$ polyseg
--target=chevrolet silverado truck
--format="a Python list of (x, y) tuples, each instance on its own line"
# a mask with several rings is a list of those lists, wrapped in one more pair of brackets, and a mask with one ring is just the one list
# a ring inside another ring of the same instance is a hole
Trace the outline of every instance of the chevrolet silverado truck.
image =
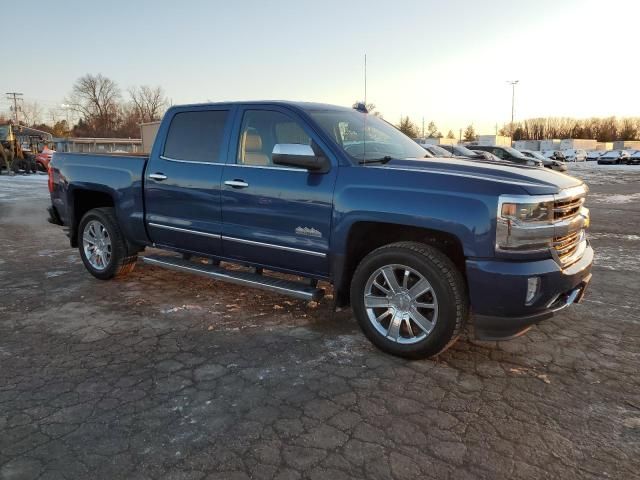
[(50, 221), (66, 227), (72, 248), (77, 247), (85, 267), (95, 277), (105, 280), (131, 272), (145, 247), (155, 247), (168, 253), (146, 255), (141, 259), (149, 264), (300, 298), (318, 301), (324, 294), (317, 281), (332, 283), (337, 307), (350, 305), (363, 332), (378, 348), (395, 355), (416, 358), (436, 355), (454, 343), (470, 318), (476, 338), (494, 340), (511, 338), (581, 299), (591, 276), (593, 252), (586, 237), (590, 214), (584, 205), (588, 187), (580, 180), (554, 171), (506, 162), (428, 158), (423, 148), (385, 121), (367, 113), (365, 107), (348, 108), (312, 103), (276, 102), (232, 102), (171, 107), (165, 115), (149, 156), (54, 153), (49, 171)]

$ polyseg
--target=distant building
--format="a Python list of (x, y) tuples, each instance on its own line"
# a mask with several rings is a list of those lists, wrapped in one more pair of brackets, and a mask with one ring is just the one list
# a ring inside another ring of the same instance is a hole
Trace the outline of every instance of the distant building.
[(85, 153), (142, 153), (142, 139), (108, 138), (97, 138), (75, 137), (68, 138), (58, 138), (54, 139), (56, 150), (60, 152)]
[(458, 139), (452, 139), (443, 137), (439, 138), (427, 137), (425, 138), (419, 138), (415, 139), (416, 142), (423, 145), (454, 145), (458, 144)]
[(511, 147), (511, 137), (507, 136), (495, 135), (479, 135), (476, 144), (482, 146), (506, 146)]
[(560, 148), (560, 144), (561, 140), (559, 139), (546, 139), (540, 141), (540, 151), (553, 150), (559, 150)]
[(614, 141), (613, 144), (613, 148), (611, 149), (620, 150), (629, 150), (631, 149), (640, 150), (640, 141), (638, 140), (632, 140), (630, 141)]
[(596, 145), (595, 150), (602, 151), (614, 150), (613, 149), (613, 142), (597, 142)]
[(593, 139), (562, 139), (560, 143), (560, 149), (562, 150), (575, 149), (592, 150), (596, 149), (597, 141)]
[(514, 142), (514, 148), (518, 150), (523, 150), (540, 151), (540, 140), (519, 140)]

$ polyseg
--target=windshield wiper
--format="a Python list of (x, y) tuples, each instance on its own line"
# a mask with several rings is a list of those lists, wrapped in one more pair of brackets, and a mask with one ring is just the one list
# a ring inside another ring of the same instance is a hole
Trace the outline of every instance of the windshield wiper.
[(385, 164), (394, 159), (390, 156), (384, 156), (384, 157), (373, 159), (364, 159), (359, 161), (359, 164), (376, 163), (380, 163)]

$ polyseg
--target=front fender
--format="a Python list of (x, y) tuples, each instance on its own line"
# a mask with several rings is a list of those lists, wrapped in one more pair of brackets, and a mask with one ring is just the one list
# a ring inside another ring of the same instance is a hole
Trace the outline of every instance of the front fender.
[[(379, 222), (427, 229), (446, 233), (458, 239), (466, 257), (488, 257), (494, 255), (495, 221), (498, 195), (479, 189), (469, 189), (453, 188), (444, 184), (440, 175), (432, 184), (417, 181), (407, 175), (399, 176), (408, 172), (385, 172), (385, 178), (380, 180), (372, 179), (369, 183), (364, 177), (372, 175), (365, 168), (344, 168), (341, 173), (334, 197), (334, 221), (332, 243), (332, 251), (338, 254), (344, 254), (347, 248), (349, 233), (353, 225), (358, 222)], [(356, 174), (360, 177), (356, 179), (342, 178)], [(379, 169), (375, 173), (383, 172)]]

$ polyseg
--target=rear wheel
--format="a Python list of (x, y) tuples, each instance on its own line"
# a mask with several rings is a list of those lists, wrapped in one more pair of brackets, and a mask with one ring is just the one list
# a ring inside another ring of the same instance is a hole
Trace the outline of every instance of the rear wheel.
[(437, 355), (452, 345), (461, 333), (468, 314), (468, 303), (464, 279), (451, 260), (435, 248), (416, 242), (399, 242), (379, 248), (365, 257), (356, 269), (351, 283), (351, 303), (356, 317), (363, 332), (379, 349), (394, 355), (410, 358), (422, 358)]
[(133, 270), (137, 257), (136, 252), (131, 252), (119, 226), (113, 208), (99, 208), (88, 211), (83, 217), (78, 227), (78, 244), (80, 255), (85, 266), (90, 273), (97, 278), (105, 280), (125, 275)]

